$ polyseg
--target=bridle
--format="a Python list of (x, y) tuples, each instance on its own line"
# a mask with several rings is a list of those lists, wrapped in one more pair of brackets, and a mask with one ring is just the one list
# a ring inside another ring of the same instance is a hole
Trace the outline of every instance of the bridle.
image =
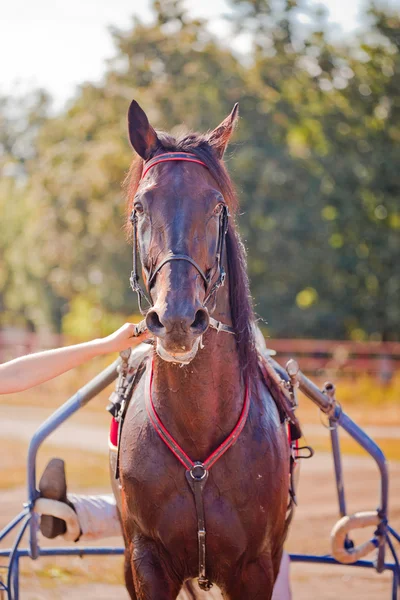
[[(173, 261), (185, 261), (192, 265), (197, 271), (204, 282), (206, 293), (203, 305), (208, 308), (210, 315), (215, 309), (217, 290), (224, 284), (226, 275), (223, 263), (223, 254), (228, 227), (229, 211), (224, 203), (219, 218), (219, 228), (217, 250), (213, 267), (207, 275), (192, 257), (187, 255), (168, 252), (162, 261), (147, 273), (147, 295), (139, 283), (138, 262), (137, 258), (138, 252), (138, 241), (137, 228), (138, 216), (134, 207), (130, 216), (133, 233), (133, 267), (130, 277), (130, 285), (133, 291), (137, 293), (139, 309), (142, 315), (146, 315), (149, 309), (154, 305), (151, 295), (151, 288), (158, 274), (165, 265)], [(199, 164), (208, 169), (207, 165), (194, 154), (182, 152), (174, 152), (159, 155), (150, 160), (145, 162), (141, 179), (142, 180), (151, 168), (162, 163), (172, 161), (185, 161)], [(232, 328), (210, 317), (210, 326), (220, 331), (235, 333)], [(143, 309), (143, 301), (147, 302), (149, 308)], [(213, 279), (218, 272), (217, 277), (213, 284)]]

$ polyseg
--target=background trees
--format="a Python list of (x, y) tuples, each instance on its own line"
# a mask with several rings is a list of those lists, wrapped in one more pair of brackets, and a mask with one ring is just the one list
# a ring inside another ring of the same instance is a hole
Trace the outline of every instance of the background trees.
[(132, 314), (136, 304), (128, 284), (131, 256), (122, 231), (124, 206), (120, 184), (132, 158), (124, 130), (128, 103), (134, 96), (146, 109), (154, 126), (172, 131), (183, 122), (189, 129), (204, 130), (213, 128), (239, 99), (242, 119), (226, 161), (239, 190), (243, 208), (240, 223), (249, 253), (249, 268), (257, 312), (268, 321), (270, 335), (399, 339), (400, 335), (399, 292), (400, 216), (398, 159), (400, 76), (400, 17), (371, 9), (372, 26), (360, 39), (353, 39), (348, 47), (330, 42), (322, 28), (322, 15), (313, 15), (313, 26), (306, 31), (299, 29), (297, 1), (289, 0), (279, 10), (266, 0), (231, 0), (231, 37), (241, 34), (248, 42), (247, 55), (240, 55), (229, 40), (216, 40), (205, 21), (190, 19), (178, 1), (154, 2), (154, 22), (148, 26), (136, 20), (128, 31), (113, 31), (116, 53), (101, 85), (83, 85), (67, 110), (55, 117), (48, 116), (46, 95), (39, 92), (21, 100), (17, 110), (13, 98), (0, 99), (2, 159), (1, 164), (0, 204), (2, 211), (0, 294), (3, 324), (20, 323), (91, 334), (90, 327), (107, 329), (121, 313)]

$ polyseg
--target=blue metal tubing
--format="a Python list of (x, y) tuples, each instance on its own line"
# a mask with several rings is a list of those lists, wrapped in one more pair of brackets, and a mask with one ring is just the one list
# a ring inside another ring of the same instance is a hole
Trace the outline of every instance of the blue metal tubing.
[[(124, 548), (120, 547), (58, 547), (53, 548), (40, 548), (40, 556), (77, 556), (100, 555), (124, 555)], [(26, 548), (18, 549), (16, 553), (20, 558), (25, 557), (30, 557), (30, 551)], [(12, 554), (12, 549), (0, 550), (0, 557), (8, 557)]]
[[(115, 361), (83, 387), (57, 410), (41, 425), (32, 438), (29, 448), (27, 462), (28, 492), (29, 505), (31, 509), (38, 495), (36, 488), (36, 460), (38, 449), (46, 438), (52, 433), (73, 414), (78, 410), (84, 406), (93, 398), (113, 381), (115, 380), (118, 374), (117, 369), (121, 359), (119, 358)], [(37, 542), (37, 520), (32, 518), (30, 530), (30, 540), (31, 558), (36, 559), (39, 555), (39, 550)]]
[(340, 447), (339, 434), (336, 422), (330, 419), (329, 421), (330, 425), (330, 433), (334, 464), (335, 475), (338, 499), (340, 516), (342, 517), (347, 514), (346, 510), (346, 506), (344, 489), (343, 474), (341, 458)]
[(386, 523), (388, 506), (388, 490), (389, 484), (387, 463), (385, 456), (379, 447), (359, 426), (338, 407), (336, 407), (334, 418), (352, 438), (370, 454), (377, 464), (381, 477), (381, 498), (379, 511), (379, 515), (383, 522), (378, 527), (380, 538), (376, 568), (378, 572), (384, 571), (385, 551), (385, 539), (387, 527)]
[[(13, 600), (19, 600), (19, 557), (18, 552), (15, 556), (12, 574), (12, 580), (11, 584), (12, 586)], [(10, 597), (10, 591), (9, 593), (9, 599)]]
[(400, 543), (400, 536), (389, 524), (387, 528), (391, 535)]
[(30, 509), (26, 508), (14, 518), (0, 533), (0, 541), (7, 536), (8, 533), (16, 527), (25, 516), (29, 513), (29, 510)]
[(397, 600), (398, 596), (398, 589), (400, 585), (400, 582), (398, 574), (395, 572), (393, 573), (392, 592), (392, 600)]
[(381, 504), (378, 512), (382, 522), (378, 525), (379, 540), (378, 555), (376, 565), (376, 569), (379, 573), (384, 569), (385, 551), (385, 540), (387, 528), (388, 486), (388, 473), (386, 461), (384, 454), (376, 443), (342, 411), (340, 405), (336, 405), (332, 404), (332, 400), (325, 394), (310, 380), (299, 370), (296, 375), (297, 380), (303, 393), (319, 406), (322, 411), (329, 415), (330, 420), (337, 423), (342, 426), (353, 439), (370, 454), (377, 464), (381, 475)]
[[(19, 552), (18, 547), (32, 516), (27, 515), (23, 524), (15, 540), (14, 545), (11, 550), (9, 556), (8, 573), (7, 582), (8, 600), (18, 600), (18, 585), (16, 586), (17, 594), (13, 599), (12, 588), (12, 583), (14, 583), (14, 591), (15, 589), (15, 582), (19, 575), (18, 570), (19, 572)], [(17, 572), (14, 570), (17, 569)]]
[(373, 457), (377, 464), (381, 474), (381, 503), (380, 512), (383, 519), (387, 516), (388, 493), (388, 474), (385, 456), (377, 444), (349, 417), (342, 411), (340, 406), (336, 405), (332, 414), (332, 405), (331, 401), (326, 394), (322, 393), (315, 384), (306, 377), (299, 371), (297, 376), (300, 388), (312, 401), (320, 407), (322, 411), (329, 415), (331, 421), (336, 422), (344, 428), (346, 432)]
[(400, 574), (400, 565), (398, 557), (395, 549), (393, 543), (388, 534), (386, 534), (386, 538), (388, 545), (393, 557), (396, 567), (396, 572), (399, 577)]
[[(375, 565), (374, 562), (361, 560), (351, 564), (344, 564), (337, 561), (331, 556), (317, 556), (297, 554), (290, 554), (290, 558), (291, 562), (300, 562), (322, 564), (327, 564), (336, 565), (344, 567), (358, 567), (371, 569), (375, 569)], [(397, 568), (395, 563), (385, 563), (384, 569), (391, 571), (395, 574)]]
[(387, 516), (388, 500), (388, 470), (385, 456), (379, 446), (344, 412), (340, 411), (337, 421), (350, 436), (370, 454), (377, 464), (381, 475), (381, 504), (380, 509), (384, 516)]
[[(345, 565), (337, 561), (332, 556), (317, 556), (297, 554), (290, 554), (290, 558), (291, 562), (302, 562), (309, 563), (326, 564), (350, 567), (357, 567), (362, 568), (375, 569), (376, 567), (375, 562), (361, 560), (354, 563)], [(385, 563), (382, 570), (387, 570), (391, 571), (393, 575), (392, 586), (392, 600), (397, 600), (398, 596), (399, 576), (397, 565), (394, 563)]]
[[(7, 591), (7, 588), (5, 583), (0, 579), (0, 592)], [(3, 598), (1, 594), (0, 593), (0, 598)], [(4, 568), (6, 567), (1, 567)]]

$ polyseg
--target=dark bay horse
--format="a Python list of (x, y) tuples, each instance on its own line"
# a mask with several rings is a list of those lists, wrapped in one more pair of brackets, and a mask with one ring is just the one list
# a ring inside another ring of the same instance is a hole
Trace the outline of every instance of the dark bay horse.
[[(126, 548), (125, 577), (131, 598), (141, 600), (175, 600), (186, 581), (198, 578), (204, 590), (214, 582), (227, 600), (270, 599), (279, 568), (285, 536), (289, 475), (289, 451), (286, 431), (279, 418), (277, 408), (259, 370), (253, 314), (246, 271), (245, 252), (232, 218), (238, 209), (235, 193), (222, 159), (238, 115), (237, 107), (215, 130), (207, 134), (188, 134), (178, 138), (153, 130), (144, 112), (134, 100), (129, 109), (129, 138), (140, 159), (133, 162), (127, 181), (128, 199), (140, 254), (144, 284), (153, 304), (146, 315), (146, 325), (155, 338), (155, 349), (150, 351), (144, 374), (136, 387), (126, 415), (120, 441), (120, 508)], [(226, 439), (232, 445), (220, 451)], [(135, 267), (133, 286), (137, 284)]]

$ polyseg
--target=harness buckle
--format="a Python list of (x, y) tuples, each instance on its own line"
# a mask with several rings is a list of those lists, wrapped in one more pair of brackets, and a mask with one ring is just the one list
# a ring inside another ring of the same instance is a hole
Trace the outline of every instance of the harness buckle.
[(212, 581), (211, 583), (207, 577), (199, 577), (198, 580), (198, 584), (201, 590), (205, 591), (209, 591), (213, 586)]
[(135, 293), (138, 289), (138, 278), (137, 274), (133, 271), (131, 271), (131, 274), (129, 279), (131, 288)]

